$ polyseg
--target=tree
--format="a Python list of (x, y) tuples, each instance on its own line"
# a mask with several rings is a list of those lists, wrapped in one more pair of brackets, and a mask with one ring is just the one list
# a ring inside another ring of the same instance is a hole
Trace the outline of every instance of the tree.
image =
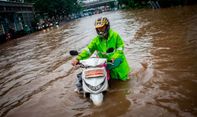
[(123, 4), (127, 6), (128, 7), (134, 8), (139, 7), (143, 5), (142, 3), (144, 3), (142, 2), (146, 0), (118, 0), (119, 4), (122, 5)]
[(80, 6), (77, 1), (78, 0), (26, 0), (26, 2), (34, 3), (35, 11), (46, 13), (50, 16), (63, 15), (67, 15), (71, 13), (76, 12), (80, 10)]

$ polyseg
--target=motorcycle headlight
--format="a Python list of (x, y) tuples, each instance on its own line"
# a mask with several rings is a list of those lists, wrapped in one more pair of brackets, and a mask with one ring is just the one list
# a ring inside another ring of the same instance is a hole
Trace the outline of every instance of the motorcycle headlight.
[(91, 86), (89, 83), (88, 85), (85, 81), (86, 86), (90, 89), (94, 91), (96, 91), (100, 89), (103, 85), (105, 81), (105, 79), (102, 83), (96, 86)]

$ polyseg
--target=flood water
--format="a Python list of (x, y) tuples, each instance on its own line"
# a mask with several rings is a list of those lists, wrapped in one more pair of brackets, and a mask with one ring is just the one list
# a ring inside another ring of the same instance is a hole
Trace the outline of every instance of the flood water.
[[(0, 45), (0, 116), (4, 117), (73, 117), (71, 116), (115, 117), (119, 116), (138, 117), (191, 117), (197, 116), (197, 6), (189, 6), (185, 7), (180, 7), (161, 9), (157, 10), (147, 9), (119, 11), (108, 12), (71, 21), (57, 28), (45, 30), (28, 35), (19, 39), (13, 40)], [(140, 68), (140, 62), (146, 62), (149, 66), (144, 72), (139, 74), (139, 77), (134, 77), (127, 81), (112, 81), (110, 89), (105, 95), (103, 104), (99, 107), (95, 107), (89, 99), (75, 93), (75, 76), (77, 71), (72, 69), (71, 62), (72, 57), (67, 54), (70, 49), (82, 50), (87, 45), (96, 34), (94, 27), (94, 20), (101, 16), (107, 16), (111, 22), (111, 27), (121, 35), (125, 43), (125, 53), (130, 66), (136, 71)], [(67, 56), (64, 61), (63, 56)]]

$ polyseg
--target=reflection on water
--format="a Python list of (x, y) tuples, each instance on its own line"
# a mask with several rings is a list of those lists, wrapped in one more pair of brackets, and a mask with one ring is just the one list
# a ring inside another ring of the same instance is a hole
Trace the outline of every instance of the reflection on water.
[[(147, 9), (124, 11), (109, 12), (84, 18), (69, 22), (58, 28), (38, 32), (3, 44), (0, 48), (0, 94), (1, 98), (0, 103), (0, 116), (17, 117), (29, 116), (38, 117), (77, 116), (166, 116), (197, 116), (197, 96), (196, 92), (197, 86), (197, 39), (197, 6), (190, 6), (184, 7), (170, 8), (157, 10)], [(86, 46), (96, 34), (93, 24), (95, 19), (103, 15), (108, 17), (111, 22), (111, 27), (121, 35), (125, 42), (125, 53), (129, 63), (135, 71), (140, 68), (140, 62), (144, 62), (148, 63), (148, 68), (136, 78), (132, 78), (128, 81), (124, 82), (118, 81), (112, 81), (110, 89), (105, 95), (104, 102), (101, 107), (95, 107), (88, 98), (86, 99), (73, 92), (75, 83), (74, 77), (76, 73), (70, 64), (71, 57), (67, 53), (71, 49), (80, 50)], [(63, 61), (62, 56), (65, 55), (67, 59)]]

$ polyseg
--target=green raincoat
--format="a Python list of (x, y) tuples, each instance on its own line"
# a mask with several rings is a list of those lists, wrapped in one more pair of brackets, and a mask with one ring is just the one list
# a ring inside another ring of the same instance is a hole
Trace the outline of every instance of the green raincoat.
[[(77, 57), (78, 60), (81, 60), (86, 59), (92, 55), (95, 51), (97, 51), (97, 55), (101, 58), (107, 58), (108, 61), (114, 59), (121, 58), (123, 60), (121, 64), (117, 67), (111, 70), (110, 71), (110, 75), (112, 79), (117, 79), (126, 80), (128, 79), (128, 75), (131, 69), (130, 68), (128, 64), (125, 56), (123, 51), (124, 47), (124, 43), (119, 34), (115, 32), (111, 29), (110, 28), (108, 39), (101, 38), (98, 36), (95, 37), (89, 44)], [(115, 51), (109, 54), (105, 52), (110, 48), (114, 48)]]

